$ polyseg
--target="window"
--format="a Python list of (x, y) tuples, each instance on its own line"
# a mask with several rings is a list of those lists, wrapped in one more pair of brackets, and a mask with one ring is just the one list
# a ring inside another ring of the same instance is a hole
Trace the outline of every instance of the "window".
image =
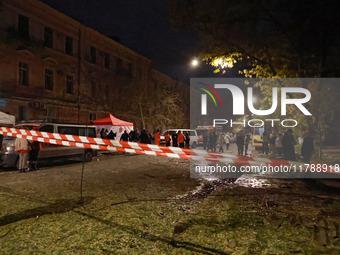
[(190, 131), (190, 136), (196, 136), (196, 132), (194, 131)]
[(63, 134), (74, 135), (79, 136), (79, 129), (78, 127), (66, 126), (58, 126), (58, 132), (59, 134)]
[(29, 84), (29, 79), (28, 64), (26, 63), (19, 62), (19, 84), (21, 85), (28, 86)]
[(97, 61), (96, 54), (96, 48), (92, 46), (91, 45), (90, 52), (90, 61), (95, 64), (96, 64), (96, 59)]
[(46, 47), (53, 48), (53, 30), (51, 28), (47, 27), (45, 27), (44, 30), (44, 46)]
[(54, 133), (54, 126), (52, 125), (45, 125), (41, 127), (40, 126), (39, 131), (44, 132)]
[(19, 15), (18, 18), (18, 34), (21, 38), (25, 39), (29, 39), (29, 21), (28, 17), (21, 15)]
[(121, 73), (122, 71), (122, 59), (118, 58), (117, 59), (117, 73)]
[(47, 69), (45, 69), (45, 89), (49, 90), (53, 90), (53, 70)]
[(105, 63), (104, 64), (107, 69), (110, 69), (110, 54), (106, 53), (105, 54)]
[(74, 79), (73, 75), (66, 75), (66, 93), (71, 94), (75, 93), (74, 92)]
[(18, 121), (24, 120), (24, 106), (19, 106), (19, 110), (18, 119), (19, 117)]
[(65, 53), (69, 55), (73, 55), (73, 38), (72, 38), (68, 36), (66, 36), (65, 51)]
[(90, 116), (90, 120), (96, 120), (96, 114), (95, 113), (91, 113)]

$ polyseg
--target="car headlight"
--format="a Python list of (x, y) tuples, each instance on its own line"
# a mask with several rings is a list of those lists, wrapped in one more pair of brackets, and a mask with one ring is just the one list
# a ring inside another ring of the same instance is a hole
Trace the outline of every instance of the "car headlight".
[(10, 146), (6, 144), (1, 147), (1, 152), (3, 153), (16, 151), (14, 150), (16, 149), (12, 146)]

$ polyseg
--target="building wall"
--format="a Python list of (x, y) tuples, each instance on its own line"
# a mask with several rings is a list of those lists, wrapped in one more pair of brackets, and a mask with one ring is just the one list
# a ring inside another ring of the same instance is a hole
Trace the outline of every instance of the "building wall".
[[(137, 91), (142, 88), (150, 86), (150, 81), (157, 87), (176, 88), (182, 96), (188, 98), (187, 86), (153, 69), (150, 60), (111, 39), (44, 4), (36, 0), (3, 0), (3, 7), (0, 13), (0, 42), (2, 46), (0, 52), (0, 89), (1, 97), (9, 103), (0, 110), (16, 116), (17, 120), (43, 120), (65, 122), (88, 122), (91, 118), (101, 118), (110, 112), (117, 117), (129, 117), (120, 108), (115, 106), (114, 102), (120, 102), (122, 95), (131, 88)], [(23, 85), (19, 74), (22, 69), (28, 69), (28, 83)], [(23, 38), (22, 27), (22, 22), (26, 23), (27, 17), (29, 26), (29, 38)], [(52, 77), (53, 87), (46, 88), (46, 77)], [(132, 117), (127, 121), (138, 122), (138, 117)], [(69, 90), (67, 85), (73, 84), (73, 90)], [(186, 112), (188, 106), (183, 104)], [(117, 112), (111, 111), (117, 108)]]

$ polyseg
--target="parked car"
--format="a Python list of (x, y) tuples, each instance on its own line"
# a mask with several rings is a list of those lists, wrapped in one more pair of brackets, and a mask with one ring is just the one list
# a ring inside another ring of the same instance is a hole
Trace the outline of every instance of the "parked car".
[[(96, 137), (96, 127), (92, 125), (71, 124), (51, 123), (42, 123), (40, 124), (34, 123), (17, 124), (14, 128), (21, 129), (24, 127), (30, 130), (36, 130), (46, 132), (75, 135), (80, 136)], [(91, 161), (93, 157), (97, 152), (90, 149), (84, 149), (75, 147), (71, 147), (46, 143), (40, 143), (40, 150), (39, 154), (38, 159), (58, 157), (65, 156), (82, 156), (86, 162)], [(14, 167), (17, 165), (18, 157), (18, 152), (16, 152), (14, 147), (15, 137), (4, 136), (3, 143), (1, 150), (1, 154), (2, 164), (3, 167)]]
[[(189, 144), (190, 148), (195, 148), (197, 146), (198, 142), (198, 138), (196, 130), (186, 129), (171, 129), (164, 131), (162, 135), (161, 136), (161, 145), (165, 145), (165, 139), (164, 135), (168, 130), (171, 137), (172, 137), (173, 134), (178, 132), (179, 130), (183, 133), (185, 132), (189, 132), (190, 139), (190, 143)], [(172, 140), (170, 145), (172, 146)]]

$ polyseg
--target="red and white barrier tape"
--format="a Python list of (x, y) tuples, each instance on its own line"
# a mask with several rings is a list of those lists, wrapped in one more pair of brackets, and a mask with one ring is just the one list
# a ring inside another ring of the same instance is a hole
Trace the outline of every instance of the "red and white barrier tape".
[[(291, 165), (291, 162), (283, 160), (270, 159), (262, 158), (257, 158), (245, 156), (241, 156), (229, 154), (224, 154), (202, 150), (194, 149), (190, 149), (175, 147), (170, 147), (139, 143), (131, 142), (120, 141), (105, 139), (81, 136), (69, 135), (29, 130), (18, 129), (12, 128), (0, 127), (0, 131), (7, 132), (15, 134), (19, 134), (46, 138), (66, 141), (73, 142), (85, 143), (97, 145), (101, 145), (112, 146), (116, 147), (145, 151), (150, 151), (167, 153), (181, 155), (188, 155), (192, 157), (196, 156), (197, 158), (200, 156), (206, 158), (207, 160), (211, 158), (209, 161), (213, 161), (212, 159), (216, 159), (216, 163), (217, 162), (233, 162), (238, 164), (238, 162), (242, 162), (248, 161), (247, 165), (253, 165), (257, 162), (264, 163), (269, 163), (272, 165)], [(217, 160), (218, 159), (224, 159), (226, 160)]]
[[(88, 149), (101, 150), (132, 153), (147, 155), (159, 156), (177, 158), (200, 161), (221, 162), (219, 163), (242, 165), (256, 166), (260, 166), (269, 165), (274, 167), (277, 166), (286, 166), (295, 167), (295, 169), (305, 169), (305, 164), (301, 162), (288, 161), (282, 160), (274, 160), (262, 158), (255, 158), (256, 160), (250, 160), (254, 159), (246, 156), (240, 156), (230, 155), (236, 157), (209, 157), (194, 155), (178, 154), (165, 152), (145, 150), (141, 150), (126, 148), (111, 146), (69, 141), (60, 140), (30, 135), (22, 134), (0, 131), (2, 135), (17, 137), (40, 142), (66, 146), (76, 147)], [(327, 172), (333, 173), (328, 167)]]

